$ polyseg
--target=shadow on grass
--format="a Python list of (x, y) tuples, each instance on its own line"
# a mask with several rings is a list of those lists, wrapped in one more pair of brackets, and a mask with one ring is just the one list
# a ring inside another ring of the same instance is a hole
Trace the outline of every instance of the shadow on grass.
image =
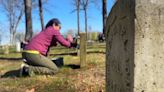
[[(19, 75), (20, 71), (20, 69), (16, 69), (18, 70), (12, 70), (7, 72), (3, 75), (0, 76), (0, 78), (7, 78), (20, 77)], [(60, 66), (60, 68), (65, 67), (75, 69), (80, 69), (80, 65), (70, 64), (66, 65)]]
[(2, 74), (1, 78), (8, 78), (19, 77), (19, 71), (21, 70), (17, 69), (19, 70), (13, 70), (6, 72), (3, 76)]
[(57, 57), (59, 58), (54, 58), (50, 59), (54, 62), (52, 63), (55, 63), (56, 66), (60, 68), (65, 67), (71, 68), (74, 69), (79, 69), (80, 67), (80, 65), (71, 64), (65, 65), (64, 66), (64, 62), (63, 57)]
[(72, 52), (68, 53), (59, 53), (53, 54), (49, 54), (50, 56), (63, 55), (68, 55), (77, 56), (77, 53), (75, 52)]
[[(66, 53), (62, 53), (50, 54), (48, 55), (53, 56), (62, 55), (66, 55), (77, 56), (77, 52), (70, 52), (68, 53), (67, 51)], [(97, 53), (106, 54), (106, 52), (104, 51), (87, 51), (87, 54)]]
[(10, 60), (15, 61), (22, 60), (22, 58), (8, 58), (0, 57), (0, 60)]
[(65, 67), (66, 67), (74, 69), (79, 69), (80, 67), (80, 65), (70, 64), (66, 65), (62, 66)]

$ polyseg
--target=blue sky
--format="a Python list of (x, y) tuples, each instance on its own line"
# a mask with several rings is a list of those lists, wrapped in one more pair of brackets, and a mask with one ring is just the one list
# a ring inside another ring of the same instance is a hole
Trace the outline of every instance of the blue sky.
[[(62, 25), (62, 27), (61, 32), (64, 33), (68, 30), (71, 29), (77, 30), (77, 21), (76, 12), (72, 13), (70, 12), (74, 9), (74, 5), (73, 7), (72, 2), (74, 0), (48, 0), (48, 2), (42, 6), (45, 8), (43, 12), (44, 12), (44, 24), (46, 25), (47, 22), (52, 18), (57, 18), (61, 21)], [(103, 0), (96, 0), (98, 1), (98, 5), (93, 4), (93, 3), (89, 5), (88, 12), (88, 27), (91, 27), (92, 29), (92, 31), (97, 31), (101, 32), (102, 30), (102, 17), (101, 12), (102, 14), (101, 7), (101, 1)], [(34, 9), (32, 12), (33, 21), (33, 30), (36, 31), (41, 31), (41, 27), (39, 17), (38, 9)], [(5, 12), (0, 11), (0, 17), (1, 15), (0, 21), (1, 27), (3, 30), (2, 29), (1, 35), (3, 31), (8, 32), (5, 30), (9, 30), (7, 25), (8, 25), (7, 19), (5, 14), (3, 13)], [(23, 16), (21, 21), (18, 27), (17, 31), (20, 32), (24, 32), (25, 30), (25, 20), (24, 16)], [(84, 13), (85, 12), (81, 11), (80, 16), (80, 27), (83, 32), (85, 26), (84, 25)], [(111, 8), (113, 5), (114, 4), (114, 0), (107, 0), (107, 9), (108, 13), (110, 12)], [(6, 32), (6, 38), (8, 34)], [(2, 27), (3, 25), (3, 28)]]

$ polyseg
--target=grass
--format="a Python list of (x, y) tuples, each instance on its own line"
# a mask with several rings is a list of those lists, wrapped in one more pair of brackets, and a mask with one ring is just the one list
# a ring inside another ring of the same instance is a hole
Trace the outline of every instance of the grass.
[[(50, 53), (55, 53), (55, 55), (53, 55), (49, 56), (49, 58), (58, 57), (64, 57), (64, 67), (60, 68), (59, 72), (57, 74), (53, 76), (37, 75), (33, 77), (17, 77), (13, 75), (10, 72), (10, 75), (0, 79), (0, 92), (26, 92), (26, 90), (35, 88), (35, 92), (104, 92), (105, 90), (105, 54), (103, 53), (93, 53), (87, 54), (87, 66), (84, 68), (77, 69), (73, 69), (65, 65), (73, 64), (78, 65), (80, 64), (79, 56), (65, 55), (56, 55), (57, 54), (71, 52), (75, 52), (75, 50), (73, 49), (69, 49), (61, 47), (57, 47), (51, 49)], [(17, 71), (21, 65), (22, 61), (21, 59), (16, 60), (17, 58), (21, 58), (21, 53), (16, 53), (12, 52), (12, 53), (6, 56), (7, 55), (0, 55), (0, 75), (4, 75), (6, 73), (12, 71)], [(104, 44), (97, 44), (92, 46), (88, 46), (87, 50), (94, 50), (92, 51), (104, 50), (105, 52), (105, 48)]]

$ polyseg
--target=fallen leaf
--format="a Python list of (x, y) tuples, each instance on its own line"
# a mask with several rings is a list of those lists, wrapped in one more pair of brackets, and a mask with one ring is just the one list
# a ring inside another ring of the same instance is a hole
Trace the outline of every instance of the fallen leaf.
[(28, 88), (25, 92), (35, 92), (35, 89), (33, 88), (29, 90)]

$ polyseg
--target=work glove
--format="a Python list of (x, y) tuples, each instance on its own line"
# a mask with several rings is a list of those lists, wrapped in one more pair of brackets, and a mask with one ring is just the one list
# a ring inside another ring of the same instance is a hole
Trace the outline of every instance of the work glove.
[(71, 47), (77, 48), (75, 47), (77, 47), (77, 43), (72, 43), (71, 41)]
[(80, 47), (80, 45), (76, 43), (79, 42), (76, 40), (80, 39), (78, 37), (74, 37), (73, 40), (74, 41), (70, 43), (73, 44), (71, 46), (77, 49), (81, 48)]
[(77, 49), (81, 48), (80, 47), (80, 45), (76, 43), (71, 43), (71, 47), (73, 47)]

